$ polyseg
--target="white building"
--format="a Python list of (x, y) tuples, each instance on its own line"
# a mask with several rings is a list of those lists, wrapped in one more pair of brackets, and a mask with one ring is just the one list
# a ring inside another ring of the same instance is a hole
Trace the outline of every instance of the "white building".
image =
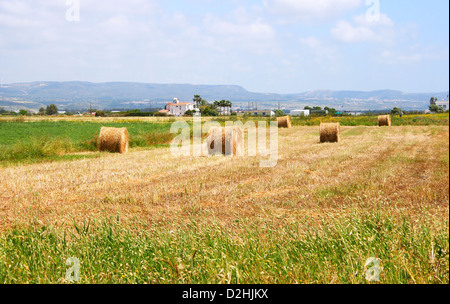
[(436, 101), (436, 105), (439, 107), (442, 107), (444, 111), (446, 111), (450, 109), (449, 106), (449, 102), (448, 100), (444, 101), (446, 100), (442, 100), (440, 101)]
[(292, 110), (290, 113), (291, 116), (309, 116), (310, 114), (310, 110)]
[(220, 116), (221, 115), (227, 116), (231, 115), (231, 107), (224, 107), (220, 106), (216, 108), (218, 109), (217, 110)]
[(170, 115), (177, 116), (182, 116), (189, 110), (193, 111), (197, 109), (195, 109), (195, 105), (192, 103), (186, 102), (188, 103), (179, 102), (177, 98), (174, 98), (172, 103), (167, 103), (165, 109), (165, 110), (159, 112), (164, 112)]

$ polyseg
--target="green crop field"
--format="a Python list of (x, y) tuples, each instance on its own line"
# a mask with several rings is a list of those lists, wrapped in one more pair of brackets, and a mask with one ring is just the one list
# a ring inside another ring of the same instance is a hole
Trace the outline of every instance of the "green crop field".
[(128, 129), (130, 136), (130, 148), (144, 147), (167, 146), (172, 138), (172, 134), (170, 134), (170, 123), (155, 123), (138, 121), (132, 122), (108, 122), (104, 123), (81, 121), (43, 121), (30, 122), (0, 121), (0, 164), (7, 165), (7, 164), (36, 162), (48, 160), (57, 160), (76, 159), (86, 157), (98, 157), (100, 154), (90, 154), (78, 155), (79, 152), (97, 151), (96, 139), (102, 126), (119, 128), (124, 127)]
[[(339, 122), (343, 126), (374, 126), (378, 125), (378, 116), (354, 116), (332, 117), (331, 116), (325, 117), (315, 117), (312, 116), (308, 117), (292, 117), (292, 125), (301, 126), (305, 126), (320, 125), (321, 122)], [(395, 116), (391, 116), (393, 126), (427, 126), (432, 125), (445, 126), (449, 126), (449, 113), (443, 113), (441, 114), (404, 115), (403, 117)]]

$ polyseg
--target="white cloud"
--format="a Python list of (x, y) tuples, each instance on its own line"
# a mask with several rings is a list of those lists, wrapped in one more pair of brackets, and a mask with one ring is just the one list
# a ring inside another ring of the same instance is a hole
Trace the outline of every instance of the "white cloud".
[(207, 15), (204, 20), (205, 30), (210, 42), (217, 44), (218, 47), (223, 48), (235, 48), (238, 46), (250, 49), (254, 48), (257, 52), (257, 48), (266, 47), (271, 45), (276, 36), (275, 30), (272, 26), (261, 19), (247, 13), (245, 9), (239, 8), (230, 15), (223, 18), (217, 17), (211, 14)]
[(394, 26), (394, 22), (385, 14), (380, 14), (379, 16), (379, 20), (377, 21), (368, 19), (366, 15), (362, 14), (363, 15), (358, 15), (353, 18), (355, 23), (356, 24), (360, 26), (371, 27), (390, 27)]
[(416, 46), (404, 47), (398, 47), (394, 48), (386, 49), (381, 52), (379, 56), (379, 62), (383, 63), (394, 64), (410, 64), (417, 63), (425, 61), (448, 61), (449, 47), (443, 48), (435, 46), (426, 46), (414, 45)]
[(381, 54), (381, 61), (383, 61), (389, 63), (410, 63), (422, 61), (423, 57), (422, 55), (418, 53), (406, 54), (400, 54), (390, 51), (383, 51)]
[(357, 8), (361, 5), (361, 0), (313, 0), (315, 1), (307, 0), (265, 0), (265, 6), (273, 13), (279, 15), (282, 22), (304, 22), (309, 23), (319, 21), (325, 21)]
[(378, 41), (380, 38), (370, 28), (361, 26), (354, 26), (348, 21), (341, 20), (337, 23), (336, 27), (331, 30), (333, 37), (338, 40), (344, 42), (355, 42), (374, 41)]
[(210, 16), (205, 21), (209, 32), (219, 36), (240, 40), (244, 39), (257, 40), (263, 40), (272, 38), (275, 34), (274, 29), (270, 25), (263, 22), (259, 19), (251, 23), (237, 24), (233, 22), (217, 19)]
[(332, 68), (337, 61), (338, 53), (337, 49), (333, 46), (325, 43), (316, 37), (312, 36), (308, 36), (308, 37), (300, 39), (301, 44), (307, 48), (310, 52), (309, 56), (310, 56), (314, 59), (316, 63), (320, 64), (324, 64), (328, 68)]
[(369, 42), (389, 42), (393, 40), (394, 30), (393, 32), (394, 22), (386, 15), (381, 13), (379, 21), (371, 21), (366, 18), (365, 15), (358, 15), (353, 18), (353, 24), (345, 20), (339, 20), (335, 27), (331, 29), (331, 33), (334, 38), (339, 41), (348, 43)]
[(302, 38), (301, 41), (303, 44), (309, 46), (311, 48), (316, 48), (320, 46), (321, 45), (321, 41), (317, 38), (313, 36), (310, 36), (306, 38)]

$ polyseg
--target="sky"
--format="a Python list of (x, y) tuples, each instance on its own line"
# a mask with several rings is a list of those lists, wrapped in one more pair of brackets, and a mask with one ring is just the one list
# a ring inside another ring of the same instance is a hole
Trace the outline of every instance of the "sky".
[(448, 91), (449, 87), (449, 2), (445, 0), (189, 0), (37, 0), (0, 0), (0, 82), (5, 83), (40, 81), (63, 81), (173, 83), (241, 85), (249, 91), (273, 93), (298, 93), (313, 90), (368, 90), (393, 89), (411, 93)]

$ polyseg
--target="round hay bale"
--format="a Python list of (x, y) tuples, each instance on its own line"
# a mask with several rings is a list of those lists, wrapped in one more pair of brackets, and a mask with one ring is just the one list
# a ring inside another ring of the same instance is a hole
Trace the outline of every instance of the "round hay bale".
[[(230, 127), (215, 127), (210, 129), (207, 139), (206, 143), (208, 150), (209, 155), (213, 155), (218, 154), (226, 155), (241, 156), (243, 151), (243, 131), (240, 127), (236, 126)], [(218, 143), (221, 143), (221, 151), (220, 148)]]
[(340, 141), (340, 123), (321, 123), (320, 126), (320, 142), (323, 143), (327, 142), (336, 143)]
[(277, 119), (279, 129), (280, 128), (291, 128), (291, 121), (290, 116), (287, 116), (283, 117), (278, 117)]
[(391, 116), (389, 115), (383, 115), (378, 117), (378, 124), (380, 127), (383, 126), (391, 126)]
[(100, 133), (98, 140), (98, 144), (100, 152), (101, 151), (113, 152), (122, 154), (128, 152), (129, 144), (129, 137), (128, 133), (127, 128), (116, 128), (102, 127)]

